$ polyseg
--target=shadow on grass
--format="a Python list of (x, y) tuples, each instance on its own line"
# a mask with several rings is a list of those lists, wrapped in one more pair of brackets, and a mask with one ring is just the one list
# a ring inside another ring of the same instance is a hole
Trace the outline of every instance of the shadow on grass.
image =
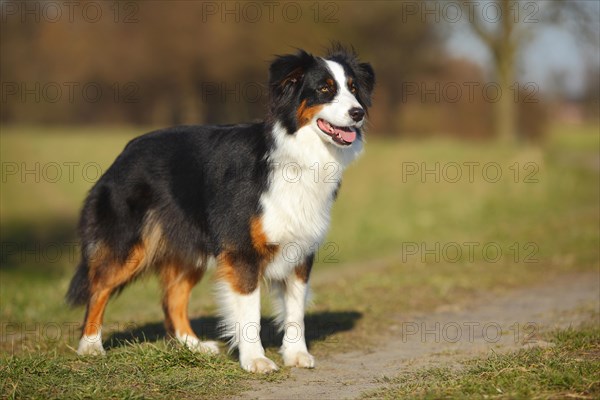
[(1, 246), (0, 257), (0, 269), (6, 270), (27, 268), (33, 270), (44, 268), (44, 272), (53, 272), (60, 271), (66, 268), (73, 268), (79, 259), (79, 244), (76, 234), (77, 222), (72, 220), (63, 220), (49, 219), (42, 221), (28, 221), (24, 220), (3, 222), (0, 228)]
[[(305, 334), (308, 345), (313, 341), (336, 340), (331, 338), (335, 333), (352, 330), (358, 320), (362, 317), (361, 313), (354, 311), (341, 311), (337, 312), (324, 312), (308, 314), (305, 319), (306, 330)], [(125, 346), (130, 342), (155, 342), (167, 338), (167, 334), (162, 322), (147, 324), (127, 330), (113, 333), (104, 343), (106, 349), (115, 348)], [(203, 340), (219, 340), (218, 317), (203, 317), (191, 321), (192, 327), (196, 334)], [(278, 348), (281, 344), (283, 335), (277, 331), (277, 327), (272, 320), (262, 318), (261, 323), (261, 340), (265, 348)]]

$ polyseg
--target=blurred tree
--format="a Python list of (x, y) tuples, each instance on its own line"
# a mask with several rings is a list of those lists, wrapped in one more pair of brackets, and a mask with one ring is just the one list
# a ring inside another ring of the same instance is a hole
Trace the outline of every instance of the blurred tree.
[[(264, 115), (268, 64), (275, 54), (293, 52), (299, 47), (320, 55), (332, 40), (355, 46), (361, 58), (373, 64), (377, 77), (374, 106), (369, 117), (372, 133), (398, 136), (446, 133), (467, 137), (490, 137), (496, 120), (502, 124), (502, 137), (512, 138), (522, 125), (512, 102), (516, 89), (511, 89), (517, 53), (532, 35), (533, 27), (518, 21), (528, 16), (524, 2), (517, 22), (510, 18), (497, 25), (479, 19), (468, 25), (488, 41), (503, 82), (503, 105), (491, 103), (477, 93), (473, 101), (439, 101), (438, 84), (476, 81), (483, 84), (484, 75), (478, 66), (458, 63), (444, 49), (443, 34), (437, 20), (427, 15), (425, 3), (380, 1), (332, 2), (278, 2), (272, 14), (259, 2), (176, 2), (153, 2), (132, 0), (125, 2), (90, 2), (103, 9), (102, 18), (91, 23), (81, 16), (82, 3), (72, 19), (67, 16), (54, 20), (45, 14), (39, 16), (15, 11), (3, 14), (8, 8), (0, 8), (0, 71), (3, 88), (0, 121), (4, 123), (54, 124), (86, 124), (95, 123), (151, 125), (156, 127), (184, 123), (226, 123), (259, 119)], [(549, 25), (565, 24), (576, 28), (575, 8), (559, 0), (556, 6), (544, 5)], [(10, 2), (18, 8), (66, 7), (66, 2)], [(102, 88), (103, 97), (86, 99), (85, 86)], [(61, 88), (63, 96), (53, 102), (44, 86)], [(503, 0), (487, 0), (473, 3), (507, 6)], [(69, 85), (76, 85), (73, 102), (68, 95)], [(297, 19), (292, 18), (294, 9), (301, 11)], [(420, 88), (416, 94), (406, 93), (416, 87)], [(121, 11), (116, 21), (115, 7)]]
[[(295, 52), (298, 47), (322, 55), (331, 41), (341, 41), (347, 45), (354, 45), (361, 58), (372, 63), (377, 73), (376, 106), (371, 111), (370, 121), (376, 128), (372, 131), (388, 135), (401, 135), (395, 116), (402, 107), (403, 82), (414, 80), (418, 72), (443, 69), (442, 44), (434, 26), (416, 15), (405, 15), (402, 2), (295, 2), (271, 4), (273, 12), (259, 2), (177, 2), (177, 8), (171, 2), (95, 2), (102, 10), (102, 17), (92, 23), (81, 16), (82, 4), (77, 7), (73, 18), (50, 18), (44, 13), (20, 13), (18, 7), (25, 7), (29, 10), (44, 10), (44, 1), (14, 2), (15, 11), (2, 16), (0, 69), (3, 82), (23, 88), (19, 93), (8, 95), (2, 105), (1, 121), (16, 123), (128, 123), (159, 126), (184, 123), (224, 123), (261, 118), (264, 114), (267, 93), (266, 86), (268, 63), (275, 54)], [(31, 92), (39, 85), (60, 86), (64, 95), (53, 102)], [(102, 88), (103, 97), (91, 101), (85, 100), (82, 91), (86, 84)], [(67, 84), (76, 84), (74, 102), (66, 98)], [(115, 6), (121, 12), (116, 22)], [(66, 7), (59, 1), (53, 7)]]
[(484, 3), (468, 1), (461, 3), (471, 31), (483, 42), (490, 52), (497, 82), (503, 94), (494, 105), (494, 127), (496, 137), (504, 141), (512, 141), (519, 137), (517, 108), (513, 94), (521, 89), (515, 79), (515, 66), (518, 53), (543, 27), (550, 25), (569, 28), (587, 43), (591, 42), (598, 46), (597, 31), (597, 21), (594, 20), (586, 2), (566, 0), (542, 1), (490, 0)]
[(360, 50), (360, 57), (371, 62), (375, 70), (378, 83), (375, 90), (375, 107), (370, 112), (370, 120), (380, 134), (386, 135), (405, 136), (412, 133), (405, 130), (405, 126), (397, 116), (403, 113), (406, 106), (406, 89), (412, 84), (417, 84), (423, 74), (438, 76), (446, 69), (446, 60), (444, 56), (442, 36), (431, 21), (424, 20), (420, 14), (407, 12), (406, 3), (400, 2), (373, 2), (378, 6), (368, 7), (350, 7), (344, 15), (349, 22), (342, 25), (337, 32), (339, 38), (343, 38)]

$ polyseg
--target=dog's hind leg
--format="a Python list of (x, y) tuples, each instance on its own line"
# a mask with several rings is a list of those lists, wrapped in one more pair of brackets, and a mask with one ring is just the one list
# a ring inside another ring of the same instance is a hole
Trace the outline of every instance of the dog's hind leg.
[(89, 268), (88, 278), (89, 282), (89, 298), (84, 323), (83, 334), (80, 340), (77, 352), (81, 355), (101, 355), (105, 354), (102, 344), (102, 338), (101, 334), (104, 311), (111, 294), (118, 288), (132, 280), (141, 270), (144, 264), (145, 250), (142, 244), (133, 247), (125, 261), (121, 263), (115, 260), (111, 252), (102, 248), (98, 249), (88, 262)]
[(192, 266), (187, 267), (175, 262), (167, 262), (160, 267), (160, 275), (163, 288), (163, 300), (162, 304), (165, 315), (165, 323), (168, 333), (185, 345), (192, 351), (214, 353), (218, 353), (218, 347), (216, 342), (209, 341), (203, 342), (196, 336), (191, 327), (188, 315), (188, 304), (191, 290), (202, 277), (205, 270), (203, 267), (200, 268)]

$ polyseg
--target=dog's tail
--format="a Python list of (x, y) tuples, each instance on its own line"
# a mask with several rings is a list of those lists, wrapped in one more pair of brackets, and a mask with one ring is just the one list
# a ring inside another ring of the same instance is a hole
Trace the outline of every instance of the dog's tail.
[(82, 259), (78, 266), (76, 271), (70, 283), (66, 296), (67, 303), (72, 306), (78, 306), (86, 304), (88, 302), (90, 295), (89, 269), (87, 261), (88, 260)]

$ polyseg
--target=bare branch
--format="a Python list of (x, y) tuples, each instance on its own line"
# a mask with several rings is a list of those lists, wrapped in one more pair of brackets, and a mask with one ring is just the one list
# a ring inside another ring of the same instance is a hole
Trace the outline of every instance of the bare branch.
[(469, 21), (469, 25), (478, 38), (484, 42), (488, 47), (493, 47), (497, 40), (494, 34), (493, 34), (484, 27), (478, 13), (470, 14), (471, 10), (469, 8), (467, 3), (461, 2), (461, 7), (466, 14), (470, 16)]

